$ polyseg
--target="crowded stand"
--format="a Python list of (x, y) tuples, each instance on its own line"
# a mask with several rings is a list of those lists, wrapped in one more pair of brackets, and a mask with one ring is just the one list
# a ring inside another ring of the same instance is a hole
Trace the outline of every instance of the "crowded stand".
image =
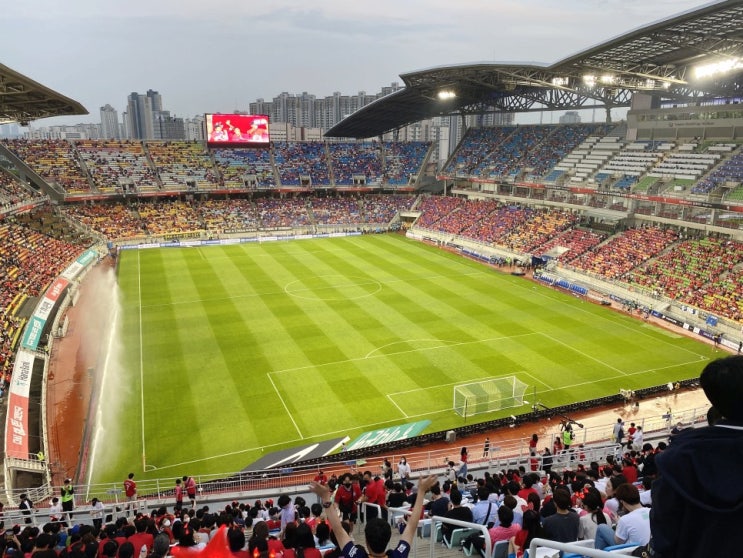
[(361, 210), (358, 200), (351, 198), (312, 198), (310, 201), (313, 220), (315, 224), (322, 225), (357, 225), (362, 221)]
[(225, 188), (245, 188), (246, 178), (254, 175), (256, 183), (255, 187), (261, 189), (273, 188), (277, 184), (271, 160), (271, 151), (267, 149), (215, 149), (213, 152), (215, 163), (222, 176), (222, 181)]
[(446, 233), (456, 235), (462, 234), (463, 230), (468, 228), (473, 221), (476, 223), (480, 220), (488, 216), (494, 209), (496, 205), (492, 201), (469, 200), (463, 200), (457, 207), (437, 221), (433, 227), (435, 230)]
[(421, 215), (416, 222), (416, 225), (422, 228), (431, 228), (435, 229), (434, 225), (444, 218), (450, 213), (464, 204), (464, 200), (460, 198), (450, 197), (430, 196), (423, 200), (420, 207)]
[(26, 188), (16, 177), (9, 173), (3, 172), (0, 168), (0, 206), (4, 209), (8, 209), (16, 205), (24, 203), (30, 203), (41, 200), (44, 196), (39, 193)]
[[(456, 219), (456, 221), (449, 220), (448, 226), (451, 233), (456, 228), (457, 232), (466, 237), (477, 239), (482, 238), (477, 232), (482, 225), (488, 223), (488, 217), (501, 206), (496, 200), (467, 200), (460, 210), (450, 215)], [(451, 226), (456, 223), (456, 227)]]
[(259, 215), (262, 227), (270, 229), (275, 228), (300, 227), (311, 225), (311, 221), (307, 206), (309, 202), (302, 198), (284, 199), (260, 198), (255, 201), (257, 214)]
[(136, 208), (146, 232), (152, 235), (158, 235), (202, 231), (203, 225), (200, 217), (192, 203), (177, 200), (173, 202), (161, 201), (139, 201)]
[[(547, 242), (538, 247), (538, 253), (541, 255), (548, 255), (563, 262), (568, 263), (590, 250), (602, 242), (607, 237), (591, 231), (574, 228), (571, 228), (561, 233)], [(553, 255), (554, 250), (560, 251)]]
[(9, 382), (15, 354), (26, 319), (20, 317), (20, 310), (28, 299), (40, 296), (51, 283), (73, 259), (83, 251), (84, 245), (61, 240), (34, 230), (34, 228), (51, 230), (56, 227), (46, 212), (30, 212), (22, 215), (23, 223), (14, 218), (4, 220), (0, 225), (0, 365), (3, 383), (1, 392), (5, 390)]
[(610, 239), (607, 243), (571, 262), (571, 266), (579, 270), (599, 275), (611, 279), (616, 279), (658, 254), (678, 239), (678, 232), (653, 226), (642, 228), (632, 228)]
[(450, 158), (444, 172), (461, 176), (484, 176), (483, 171), (494, 152), (498, 149), (500, 144), (517, 128), (504, 126), (489, 128), (472, 128), (468, 130), (455, 152)]
[[(654, 482), (665, 464), (663, 453), (673, 451), (666, 436), (646, 441), (632, 422), (633, 439), (622, 441), (586, 458), (584, 447), (570, 448), (544, 441), (544, 449), (535, 446), (528, 461), (492, 472), (485, 462), (466, 470), (449, 463), (445, 471), (425, 468), (430, 475), (415, 471), (416, 483), (402, 466), (383, 465), (381, 473), (369, 466), (336, 469), (327, 475), (320, 469), (305, 492), (261, 494), (248, 500), (242, 495), (224, 503), (193, 498), (188, 505), (177, 492), (157, 505), (137, 506), (136, 511), (99, 502), (73, 502), (69, 512), (62, 509), (55, 497), (48, 508), (32, 508), (24, 524), (22, 513), (8, 515), (18, 522), (0, 542), (8, 548), (47, 548), (56, 556), (104, 556), (108, 558), (132, 557), (137, 547), (141, 556), (159, 558), (198, 555), (233, 558), (269, 555), (310, 558), (353, 556), (348, 549), (376, 534), (386, 544), (399, 545), (398, 539), (419, 545), (427, 544), (423, 539), (469, 556), (481, 556), (486, 546), (478, 531), (460, 529), (448, 519), (486, 527), (492, 547), (511, 548), (513, 555), (524, 556), (534, 537), (562, 543), (578, 542), (587, 548), (611, 550), (619, 543), (631, 548), (647, 545), (651, 537), (650, 508), (661, 506)], [(625, 423), (619, 418), (621, 440), (625, 440)], [(443, 522), (434, 531), (432, 521)], [(653, 536), (665, 531), (659, 525)]]
[(125, 240), (141, 236), (147, 233), (136, 210), (136, 206), (120, 202), (94, 204), (84, 203), (69, 204), (62, 206), (61, 210), (66, 216), (79, 222), (91, 230), (113, 241), (118, 240)]
[(579, 216), (571, 212), (547, 208), (542, 208), (532, 212), (528, 220), (513, 230), (504, 239), (505, 244), (522, 253), (530, 253), (553, 238), (558, 234), (576, 225), (579, 220)]
[(284, 186), (308, 186), (317, 187), (330, 185), (330, 177), (326, 144), (322, 142), (296, 142), (274, 144), (274, 160), (279, 173), (280, 182)]
[(707, 194), (719, 187), (729, 182), (738, 184), (743, 182), (743, 149), (736, 152), (717, 167), (712, 170), (712, 172), (697, 182), (692, 188), (691, 192), (694, 194)]
[(466, 236), (473, 239), (486, 244), (493, 244), (512, 248), (516, 248), (510, 245), (511, 234), (515, 229), (524, 225), (534, 214), (535, 210), (514, 205), (502, 204), (498, 204), (497, 208), (485, 219), (483, 219), (476, 223), (465, 232)]
[(431, 144), (428, 142), (390, 142), (388, 141), (383, 144), (384, 148), (385, 168), (385, 176), (384, 181), (391, 185), (407, 185), (410, 181), (410, 177), (420, 172), (422, 166)]
[(486, 168), (485, 177), (497, 178), (517, 176), (521, 170), (524, 159), (531, 149), (535, 148), (554, 128), (546, 126), (520, 126), (499, 145), (497, 150), (493, 153)]
[(331, 164), (335, 184), (339, 186), (353, 185), (355, 177), (364, 176), (366, 185), (381, 185), (383, 171), (382, 166), (381, 146), (378, 142), (371, 143), (367, 142), (361, 143), (340, 142), (328, 144)]
[(207, 231), (217, 234), (253, 230), (257, 229), (260, 221), (253, 202), (243, 199), (228, 199), (226, 200), (205, 200), (194, 204), (202, 219)]
[(23, 161), (35, 172), (51, 184), (56, 184), (70, 194), (90, 193), (91, 186), (86, 173), (75, 151), (73, 144), (64, 140), (3, 140), (3, 144), (12, 152)]
[(695, 306), (738, 320), (742, 312), (738, 302), (726, 296), (730, 289), (728, 285), (732, 284), (739, 294), (740, 285), (736, 285), (735, 268), (743, 262), (743, 243), (712, 237), (681, 242), (670, 250), (630, 273), (627, 277), (627, 281), (651, 290), (655, 294), (664, 295)]
[(141, 142), (129, 140), (81, 140), (76, 143), (77, 150), (82, 160), (90, 173), (97, 190), (104, 193), (147, 191), (159, 190), (158, 177), (150, 165)]
[(146, 142), (146, 148), (150, 155), (162, 183), (162, 187), (167, 190), (182, 189), (211, 190), (218, 187), (218, 177), (208, 154), (201, 145), (195, 142), (187, 142), (169, 141), (167, 142)]
[(412, 206), (416, 199), (416, 196), (406, 195), (381, 195), (369, 194), (363, 197), (363, 211), (365, 223), (373, 224), (386, 225), (392, 221), (398, 213), (412, 209)]

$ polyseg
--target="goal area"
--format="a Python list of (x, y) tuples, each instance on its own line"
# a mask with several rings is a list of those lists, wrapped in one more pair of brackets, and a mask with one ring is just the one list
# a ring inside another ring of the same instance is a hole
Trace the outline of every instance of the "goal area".
[(465, 418), (471, 416), (521, 406), (524, 402), (524, 395), (528, 387), (527, 383), (522, 382), (515, 376), (504, 377), (473, 382), (454, 386), (453, 391), (453, 408), (456, 413)]

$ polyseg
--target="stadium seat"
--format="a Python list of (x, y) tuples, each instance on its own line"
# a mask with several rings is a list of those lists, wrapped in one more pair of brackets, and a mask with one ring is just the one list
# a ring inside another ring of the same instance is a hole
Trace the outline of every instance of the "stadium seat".
[(458, 549), (463, 541), (470, 535), (479, 533), (481, 531), (478, 529), (466, 528), (457, 528), (452, 531), (451, 536), (451, 540), (447, 540), (446, 536), (442, 536), (442, 540), (448, 548)]

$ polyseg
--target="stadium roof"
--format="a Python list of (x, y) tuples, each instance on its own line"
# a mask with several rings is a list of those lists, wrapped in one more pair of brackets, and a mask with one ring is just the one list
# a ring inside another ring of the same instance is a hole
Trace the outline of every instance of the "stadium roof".
[(18, 122), (24, 125), (33, 120), (55, 116), (78, 115), (84, 115), (89, 113), (81, 104), (58, 93), (5, 66), (0, 63), (0, 123)]
[[(474, 114), (492, 112), (522, 112), (552, 110), (573, 110), (600, 107), (629, 107), (635, 91), (652, 94), (661, 99), (678, 103), (701, 102), (721, 98), (740, 98), (743, 94), (743, 0), (721, 0), (638, 29), (550, 65), (499, 63), (477, 63), (434, 68), (400, 75), (406, 87), (360, 109), (331, 128), (325, 136), (365, 138), (376, 136), (428, 118), (458, 114)], [(705, 77), (699, 78), (695, 68), (705, 65)]]

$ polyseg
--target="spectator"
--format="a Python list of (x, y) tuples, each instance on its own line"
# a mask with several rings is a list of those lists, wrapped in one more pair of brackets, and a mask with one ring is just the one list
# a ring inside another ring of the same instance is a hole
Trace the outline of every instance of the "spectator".
[(595, 548), (600, 549), (616, 544), (630, 543), (640, 545), (647, 545), (651, 537), (649, 514), (650, 510), (640, 503), (639, 491), (635, 486), (625, 482), (616, 489), (615, 495), (626, 513), (620, 517), (614, 533), (609, 525), (603, 524), (597, 526), (595, 541)]
[[(367, 558), (370, 553), (378, 556), (385, 553), (391, 537), (391, 528), (388, 522), (379, 518), (368, 521), (365, 528), (365, 538), (368, 550), (355, 544), (343, 527), (340, 518), (334, 509), (328, 513), (328, 518), (344, 558)], [(426, 493), (437, 481), (436, 475), (420, 478), (415, 502), (404, 531), (396, 548), (389, 553), (390, 558), (404, 558), (408, 556), (413, 538), (416, 532)], [(324, 507), (331, 507), (333, 503), (328, 488), (313, 482), (310, 487), (313, 492), (321, 496)]]
[(554, 490), (553, 499), (557, 512), (543, 519), (543, 525), (546, 538), (552, 540), (560, 542), (572, 542), (578, 540), (578, 535), (580, 520), (578, 515), (571, 507), (571, 498), (569, 490), (565, 487), (559, 486)]
[(740, 551), (738, 537), (722, 535), (736, 533), (743, 518), (743, 509), (740, 504), (743, 500), (738, 479), (740, 475), (740, 461), (743, 456), (743, 408), (740, 403), (743, 399), (743, 356), (735, 355), (713, 361), (706, 366), (700, 375), (700, 383), (706, 396), (723, 418), (713, 426), (686, 429), (673, 437), (667, 449), (655, 456), (659, 476), (652, 486), (653, 506), (651, 511), (652, 547), (659, 558), (702, 556), (736, 556)]

